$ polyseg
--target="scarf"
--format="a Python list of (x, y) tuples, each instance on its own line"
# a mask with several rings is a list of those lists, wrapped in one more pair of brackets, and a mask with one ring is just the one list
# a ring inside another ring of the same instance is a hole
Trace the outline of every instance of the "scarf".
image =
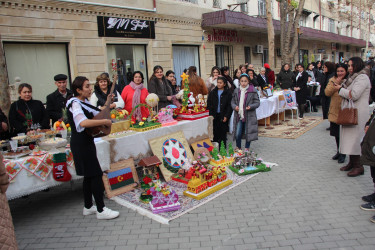
[(350, 86), (357, 76), (361, 74), (365, 74), (368, 75), (368, 71), (366, 68), (364, 69), (359, 72), (353, 74), (348, 77), (348, 79), (345, 79), (343, 83), (342, 82), (342, 87), (347, 88)]
[(244, 119), (244, 108), (245, 96), (247, 89), (248, 91), (249, 86), (248, 84), (245, 88), (241, 86), (240, 87), (240, 94), (239, 111), (239, 115), (241, 120)]
[(302, 72), (299, 72), (296, 78), (296, 82), (298, 79), (298, 78), (302, 76)]
[(107, 97), (110, 91), (111, 85), (108, 85), (106, 93), (105, 93), (101, 90), (99, 86), (95, 86), (94, 89), (95, 94), (98, 99), (97, 104), (97, 106), (104, 106), (107, 100)]
[[(132, 89), (136, 90), (135, 91), (132, 100), (132, 106), (133, 108), (139, 104), (140, 104), (140, 101), (141, 91), (144, 87), (143, 83), (137, 85), (132, 81), (131, 81), (130, 85)], [(141, 110), (142, 109), (138, 108), (134, 111), (135, 118), (138, 120), (141, 120), (142, 116)]]

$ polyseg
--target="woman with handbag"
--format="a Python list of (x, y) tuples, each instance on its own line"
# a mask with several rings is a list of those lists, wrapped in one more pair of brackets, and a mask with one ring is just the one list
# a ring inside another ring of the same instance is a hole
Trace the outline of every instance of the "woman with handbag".
[[(353, 177), (364, 174), (364, 169), (360, 162), (361, 148), (360, 144), (362, 139), (365, 134), (364, 129), (369, 117), (369, 108), (368, 103), (371, 86), (368, 74), (368, 69), (365, 69), (365, 65), (361, 58), (357, 57), (352, 57), (348, 63), (348, 67), (349, 77), (340, 84), (335, 83), (335, 89), (338, 90), (338, 94), (343, 98), (337, 121), (337, 124), (342, 125), (340, 136), (340, 153), (349, 155), (349, 163), (345, 166), (340, 168), (341, 171), (351, 171), (346, 175)], [(355, 114), (357, 111), (357, 117)], [(346, 108), (349, 105), (349, 108)]]
[[(75, 165), (77, 175), (84, 177), (83, 182), (84, 205), (83, 212), (84, 216), (96, 214), (97, 219), (112, 219), (119, 216), (119, 212), (106, 208), (105, 206), (103, 197), (104, 193), (104, 187), (102, 179), (103, 172), (98, 161), (93, 137), (87, 133), (87, 129), (103, 125), (107, 126), (111, 125), (111, 119), (91, 119), (96, 116), (101, 110), (91, 105), (88, 99), (91, 95), (91, 89), (89, 80), (85, 77), (81, 76), (77, 76), (74, 80), (72, 86), (74, 97), (68, 100), (66, 105), (68, 110), (68, 118), (71, 125), (72, 131), (71, 141), (70, 145)], [(96, 207), (93, 203), (92, 197), (94, 197), (96, 203)]]
[(331, 98), (331, 100), (328, 115), (328, 119), (330, 122), (330, 135), (335, 137), (337, 149), (337, 153), (331, 158), (334, 160), (338, 160), (338, 163), (344, 163), (346, 156), (347, 155), (339, 153), (340, 137), (340, 125), (337, 124), (337, 120), (339, 111), (341, 109), (341, 105), (342, 99), (338, 92), (335, 88), (335, 84), (339, 84), (347, 77), (348, 73), (348, 66), (345, 64), (339, 64), (336, 69), (336, 75), (330, 79), (328, 84), (325, 90), (325, 95)]

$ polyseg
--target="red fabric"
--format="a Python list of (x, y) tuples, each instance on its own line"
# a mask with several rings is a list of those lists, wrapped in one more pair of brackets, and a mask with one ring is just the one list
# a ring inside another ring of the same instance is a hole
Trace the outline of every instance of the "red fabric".
[(57, 163), (53, 163), (53, 178), (57, 181), (65, 182), (71, 180), (71, 175), (68, 170), (66, 162), (59, 162)]
[(274, 71), (270, 70), (272, 71), (269, 71), (267, 76), (269, 83), (273, 86), (274, 86), (275, 80), (275, 76)]
[(270, 69), (270, 65), (267, 63), (265, 63), (264, 66), (267, 70), (267, 68)]
[[(129, 85), (127, 85), (123, 90), (121, 94), (122, 99), (124, 100), (125, 105), (124, 109), (128, 111), (130, 115), (130, 113), (133, 107), (132, 108), (132, 103), (133, 97), (135, 90)], [(148, 92), (147, 88), (143, 88), (141, 91), (140, 102), (146, 104), (146, 102), (145, 100), (149, 93)], [(149, 111), (147, 108), (143, 107), (141, 107), (142, 118), (143, 117), (148, 117), (149, 115)]]

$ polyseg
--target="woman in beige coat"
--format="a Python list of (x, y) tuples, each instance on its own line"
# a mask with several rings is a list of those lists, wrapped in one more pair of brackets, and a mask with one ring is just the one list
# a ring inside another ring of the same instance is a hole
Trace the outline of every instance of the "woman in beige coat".
[(0, 152), (0, 249), (18, 249), (13, 225), (11, 213), (5, 193), (9, 184), (8, 176), (5, 169), (3, 161), (3, 157)]
[(347, 155), (339, 153), (340, 137), (340, 125), (337, 124), (337, 119), (340, 108), (341, 110), (341, 105), (342, 99), (338, 92), (335, 88), (335, 84), (340, 85), (343, 80), (347, 77), (348, 73), (348, 66), (345, 64), (339, 64), (336, 69), (335, 76), (330, 79), (326, 88), (325, 89), (325, 95), (331, 98), (331, 100), (328, 115), (328, 119), (330, 122), (330, 135), (335, 137), (337, 149), (337, 153), (331, 158), (334, 160), (338, 160), (338, 163), (344, 163), (346, 156)]
[(355, 177), (364, 173), (364, 169), (360, 162), (361, 148), (360, 144), (362, 139), (365, 134), (364, 129), (365, 125), (369, 118), (369, 97), (371, 86), (368, 74), (368, 69), (365, 69), (365, 65), (361, 58), (357, 57), (352, 57), (348, 63), (348, 69), (349, 75), (348, 79), (343, 81), (341, 85), (336, 84), (335, 87), (338, 91), (339, 95), (343, 98), (343, 103), (351, 99), (358, 111), (358, 125), (342, 126), (340, 136), (340, 153), (347, 154), (350, 158), (349, 163), (345, 166), (340, 168), (341, 171), (350, 171), (347, 175), (350, 177)]

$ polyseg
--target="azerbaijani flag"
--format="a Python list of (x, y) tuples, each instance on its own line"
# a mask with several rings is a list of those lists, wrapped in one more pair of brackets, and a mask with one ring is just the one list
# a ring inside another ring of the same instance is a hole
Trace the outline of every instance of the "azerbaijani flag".
[(115, 171), (114, 171), (107, 174), (111, 189), (114, 190), (128, 185), (134, 183), (133, 175), (132, 172), (131, 168), (127, 168)]

